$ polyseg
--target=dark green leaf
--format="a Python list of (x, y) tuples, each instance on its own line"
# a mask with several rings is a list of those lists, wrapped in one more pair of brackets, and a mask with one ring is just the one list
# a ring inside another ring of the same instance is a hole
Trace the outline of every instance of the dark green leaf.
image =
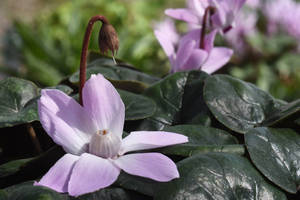
[[(158, 82), (146, 90), (144, 94), (155, 101), (157, 108), (155, 113), (152, 117), (147, 119), (141, 124), (140, 129), (147, 130), (158, 130), (162, 129), (165, 125), (171, 125), (183, 123), (189, 123), (195, 120), (198, 123), (203, 122), (203, 124), (207, 124), (208, 115), (206, 106), (203, 102), (201, 93), (203, 85), (204, 80), (208, 75), (203, 72), (197, 71), (190, 71), (188, 72), (179, 72), (168, 76), (162, 80)], [(196, 120), (197, 117), (201, 119)]]
[[(159, 80), (159, 79), (127, 67), (126, 66), (114, 65), (105, 65), (103, 64), (103, 60), (99, 59), (101, 60), (96, 60), (89, 64), (86, 72), (87, 76), (86, 78), (89, 79), (91, 75), (92, 74), (96, 74), (100, 73), (103, 75), (113, 83), (116, 88), (129, 90), (135, 92), (141, 92), (145, 90), (148, 86)], [(73, 74), (69, 79), (70, 82), (75, 84), (79, 82), (79, 72)]]
[(70, 94), (73, 92), (73, 89), (66, 85), (56, 85), (58, 86), (48, 87), (45, 89), (57, 89), (69, 95)]
[[(134, 120), (143, 119), (149, 117), (153, 115), (156, 109), (156, 106), (152, 99), (149, 98), (145, 96), (136, 94), (126, 91), (118, 89), (118, 93), (119, 93), (121, 98), (124, 103), (125, 107), (125, 120)], [(78, 93), (77, 95), (73, 95), (73, 97), (77, 102), (79, 98), (79, 97)]]
[(253, 84), (245, 82), (227, 75), (215, 75), (206, 79), (204, 89), (204, 99), (210, 110), (216, 118), (219, 121), (225, 125), (226, 127), (239, 133), (245, 133), (249, 129), (260, 125), (266, 119), (268, 115), (276, 111), (275, 102), (273, 98), (270, 95), (254, 86)]
[(164, 184), (155, 194), (155, 199), (160, 200), (174, 200), (193, 199), (210, 200), (214, 199), (221, 200), (239, 199), (256, 200), (263, 200), (267, 199), (278, 200), (285, 200), (286, 198), (283, 193), (267, 183), (259, 173), (255, 169), (247, 159), (233, 154), (219, 153), (209, 153), (190, 157), (181, 161), (177, 164), (180, 175), (180, 178)]
[(5, 187), (18, 183), (26, 181), (35, 179), (45, 174), (55, 163), (58, 159), (64, 155), (64, 151), (60, 147), (56, 146), (46, 152), (36, 157), (27, 159), (12, 161), (8, 163), (4, 164), (0, 166), (1, 171), (0, 172), (0, 187)]
[(254, 163), (259, 170), (270, 180), (285, 190), (291, 193), (296, 193), (297, 189), (300, 185), (300, 135), (292, 130), (290, 129), (274, 129), (261, 127), (249, 130), (245, 136), (245, 142), (251, 158)]
[(0, 190), (0, 199), (3, 200), (8, 200), (8, 196), (6, 192), (4, 190)]
[(114, 184), (120, 187), (138, 192), (139, 193), (149, 196), (154, 196), (155, 192), (155, 187), (157, 184), (157, 182), (153, 180), (137, 176), (130, 175), (122, 171), (117, 180)]
[(9, 187), (5, 191), (8, 195), (8, 199), (11, 200), (97, 200), (101, 199), (108, 200), (130, 200), (130, 197), (128, 193), (124, 190), (120, 188), (113, 188), (113, 187), (101, 189), (101, 190), (91, 193), (77, 197), (78, 198), (68, 196), (67, 194), (63, 194), (55, 192), (55, 191), (45, 187), (35, 186), (33, 186), (33, 182), (31, 181)]
[(36, 104), (30, 102), (39, 95), (39, 88), (33, 83), (29, 81), (17, 78), (11, 77), (0, 81), (0, 128), (9, 127), (20, 124), (31, 122), (38, 119), (38, 116), (36, 110)]
[(184, 89), (184, 95), (182, 101), (182, 106), (180, 118), (180, 123), (197, 124), (201, 124), (207, 126), (211, 125), (210, 124), (209, 110), (204, 101), (203, 97), (203, 93), (204, 81), (208, 76), (208, 74), (202, 72), (196, 71), (191, 71), (189, 74), (188, 79), (186, 85)]
[(141, 126), (141, 129), (146, 130), (158, 130), (162, 129), (166, 125), (171, 125), (178, 121), (179, 121), (179, 116), (180, 110), (182, 106), (182, 97), (184, 93), (184, 88), (187, 81), (188, 72), (182, 72), (180, 73), (176, 73), (168, 76), (164, 79), (160, 81), (146, 90), (145, 95), (154, 100), (157, 106), (156, 112), (150, 119), (146, 119)]
[(68, 196), (64, 194), (60, 194), (52, 190), (45, 187), (43, 187), (33, 186), (33, 181), (29, 181), (31, 182), (28, 182), (12, 186), (6, 189), (5, 190), (8, 195), (8, 199), (11, 200), (67, 200)]
[(283, 120), (287, 119), (292, 116), (300, 114), (300, 98), (299, 100), (292, 102), (288, 104), (284, 105), (280, 107), (279, 111), (276, 112), (271, 114), (263, 123), (264, 126), (270, 126), (275, 124)]
[(95, 192), (77, 197), (78, 198), (70, 197), (68, 199), (72, 200), (131, 200), (130, 196), (128, 193), (128, 192), (121, 188), (117, 188), (109, 187), (110, 188), (105, 188)]
[[(226, 152), (231, 151), (237, 152), (242, 151), (242, 154), (244, 148), (238, 145), (234, 145), (238, 143), (237, 142), (236, 138), (235, 138), (226, 132), (222, 130), (203, 126), (199, 125), (176, 125), (178, 126), (167, 127), (163, 129), (165, 131), (179, 133), (184, 135), (188, 137), (189, 141), (188, 143), (170, 146), (171, 147), (166, 147), (159, 150), (163, 153), (168, 154), (184, 156), (188, 156), (192, 155), (196, 153), (205, 153), (213, 151), (214, 152)], [(236, 147), (236, 149), (233, 148)]]
[(128, 120), (134, 120), (143, 119), (149, 117), (153, 115), (156, 109), (156, 106), (154, 102), (149, 98), (142, 95), (138, 95), (133, 93), (122, 90), (118, 90), (119, 93), (125, 105), (125, 119)]
[(25, 164), (33, 159), (34, 158), (27, 158), (29, 159), (24, 159), (16, 160), (6, 163), (2, 165), (0, 165), (0, 178), (8, 176), (15, 173), (19, 171), (21, 167), (25, 165)]

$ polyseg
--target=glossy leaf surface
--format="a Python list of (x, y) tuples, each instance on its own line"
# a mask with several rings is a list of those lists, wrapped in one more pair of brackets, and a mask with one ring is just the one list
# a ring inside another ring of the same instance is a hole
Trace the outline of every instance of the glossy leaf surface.
[(277, 185), (287, 191), (291, 193), (296, 193), (300, 185), (300, 137), (298, 133), (290, 129), (275, 129), (262, 127), (249, 130), (245, 136), (245, 142), (251, 158), (254, 163), (259, 170), (270, 180)]

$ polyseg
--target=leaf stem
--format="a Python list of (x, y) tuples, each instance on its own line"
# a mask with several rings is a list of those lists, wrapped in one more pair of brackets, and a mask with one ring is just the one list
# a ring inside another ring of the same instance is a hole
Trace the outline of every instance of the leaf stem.
[(37, 153), (40, 154), (42, 153), (42, 149), (38, 139), (36, 135), (35, 131), (32, 125), (31, 124), (27, 124), (27, 130), (30, 137), (35, 148)]

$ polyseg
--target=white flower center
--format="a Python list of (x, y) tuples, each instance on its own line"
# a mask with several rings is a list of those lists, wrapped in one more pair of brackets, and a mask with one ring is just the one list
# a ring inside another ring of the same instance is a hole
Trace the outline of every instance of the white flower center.
[(100, 157), (107, 158), (112, 158), (116, 157), (121, 146), (121, 138), (120, 138), (116, 135), (112, 133), (107, 130), (98, 130), (92, 137), (90, 142), (89, 145), (89, 152)]

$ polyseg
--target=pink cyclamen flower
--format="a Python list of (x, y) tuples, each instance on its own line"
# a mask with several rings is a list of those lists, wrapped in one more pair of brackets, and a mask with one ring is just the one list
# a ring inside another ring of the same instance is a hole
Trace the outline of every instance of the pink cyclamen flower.
[(194, 27), (201, 27), (202, 22), (205, 10), (208, 6), (214, 7), (216, 9), (215, 13), (211, 15), (211, 20), (213, 27), (224, 32), (226, 32), (234, 27), (235, 21), (235, 17), (238, 13), (241, 8), (244, 4), (246, 0), (188, 0), (187, 2), (188, 8), (170, 9), (165, 9), (165, 14), (176, 19), (185, 21), (189, 23), (194, 25)]
[(206, 72), (210, 74), (216, 71), (226, 64), (230, 59), (233, 53), (231, 49), (223, 47), (214, 47), (213, 43), (216, 35), (216, 30), (205, 36), (204, 43), (204, 49), (199, 49), (200, 43), (200, 30), (193, 30), (188, 33), (181, 38), (177, 43), (178, 47), (176, 51), (176, 43), (167, 36), (171, 34), (165, 32), (166, 30), (170, 31), (174, 30), (173, 23), (164, 23), (164, 26), (170, 26), (170, 28), (165, 28), (163, 29), (158, 27), (154, 32), (155, 35), (162, 47), (164, 51), (168, 57), (171, 64), (171, 73), (180, 71), (193, 70), (201, 70)]
[(73, 98), (58, 90), (52, 89), (48, 89), (42, 90), (38, 106), (40, 121), (43, 127), (48, 134), (57, 144), (62, 146), (67, 153), (61, 158), (56, 163), (40, 181), (34, 185), (49, 187), (58, 192), (67, 192), (72, 196), (78, 196), (83, 194), (92, 192), (110, 185), (116, 181), (120, 173), (121, 169), (130, 174), (146, 177), (158, 181), (165, 182), (179, 177), (178, 171), (174, 162), (163, 154), (157, 153), (141, 153), (125, 154), (129, 152), (155, 148), (187, 142), (188, 138), (182, 135), (174, 133), (158, 131), (142, 131), (132, 132), (122, 140), (125, 111), (124, 105), (118, 93), (111, 83), (105, 79), (102, 75), (93, 75), (85, 84), (83, 90), (83, 106), (77, 103)]
[(241, 11), (237, 16), (236, 20), (236, 24), (237, 24), (235, 28), (231, 30), (224, 36), (227, 42), (235, 49), (237, 54), (242, 55), (246, 53), (247, 48), (247, 44), (245, 40), (247, 40), (247, 38), (252, 36), (257, 32), (256, 28), (257, 18), (257, 13), (252, 11), (247, 12), (245, 11)]
[(197, 0), (187, 0), (187, 8), (167, 9), (165, 10), (165, 14), (175, 19), (182, 20), (191, 24), (196, 28), (200, 28), (202, 23), (202, 19), (204, 15), (205, 11), (205, 10), (209, 5), (209, 1), (207, 0), (201, 0), (203, 1)]

